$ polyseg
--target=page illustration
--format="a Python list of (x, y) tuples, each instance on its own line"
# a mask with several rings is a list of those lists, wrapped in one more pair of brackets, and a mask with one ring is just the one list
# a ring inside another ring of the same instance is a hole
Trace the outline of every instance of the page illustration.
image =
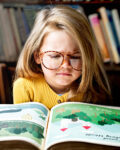
[(71, 103), (65, 104), (63, 103), (54, 108), (51, 113), (50, 121), (48, 129), (46, 145), (47, 148), (55, 143), (63, 142), (68, 141), (81, 141), (98, 143), (105, 144), (116, 145), (120, 146), (120, 110), (97, 106), (84, 104), (82, 103)]
[(0, 107), (0, 141), (7, 139), (9, 140), (12, 139), (16, 139), (27, 140), (31, 143), (35, 144), (39, 147), (41, 146), (42, 142), (45, 137), (44, 136), (45, 128), (47, 124), (48, 111), (43, 105), (39, 105), (34, 103), (35, 104), (27, 104), (15, 105), (11, 105), (7, 107), (6, 106)]

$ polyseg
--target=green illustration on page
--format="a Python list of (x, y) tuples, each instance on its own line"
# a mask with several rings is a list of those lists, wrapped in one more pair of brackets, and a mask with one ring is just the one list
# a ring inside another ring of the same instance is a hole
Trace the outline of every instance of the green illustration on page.
[(48, 111), (47, 110), (43, 105), (39, 104), (40, 105), (33, 103), (28, 103), (30, 104), (12, 105), (8, 105), (8, 107), (7, 107), (3, 105), (2, 108), (1, 110), (0, 108), (0, 141), (2, 141), (7, 138), (7, 140), (23, 140), (28, 141), (34, 145), (36, 145), (40, 148), (45, 137), (45, 128), (47, 124), (48, 115)]
[[(87, 142), (103, 144), (110, 145), (119, 145), (120, 147), (120, 109), (114, 109), (106, 107), (95, 105), (80, 103), (68, 103), (64, 104), (64, 103), (57, 106), (51, 111), (51, 115), (48, 128), (46, 145), (47, 145), (46, 149), (47, 148), (54, 143), (54, 141), (58, 142), (73, 141)], [(54, 128), (54, 132), (52, 131)]]

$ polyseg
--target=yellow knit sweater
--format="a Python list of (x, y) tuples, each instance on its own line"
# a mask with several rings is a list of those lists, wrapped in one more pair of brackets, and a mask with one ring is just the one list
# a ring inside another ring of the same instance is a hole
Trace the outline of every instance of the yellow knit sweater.
[[(14, 82), (13, 89), (13, 96), (14, 104), (28, 102), (39, 102), (43, 104), (49, 108), (47, 109), (50, 109), (57, 104), (61, 102), (65, 102), (67, 99), (68, 93), (66, 93), (61, 96), (60, 96), (53, 91), (46, 82), (43, 76), (41, 75), (39, 79), (33, 79), (19, 78)], [(79, 95), (72, 100), (76, 101), (81, 101), (82, 96), (81, 94)]]

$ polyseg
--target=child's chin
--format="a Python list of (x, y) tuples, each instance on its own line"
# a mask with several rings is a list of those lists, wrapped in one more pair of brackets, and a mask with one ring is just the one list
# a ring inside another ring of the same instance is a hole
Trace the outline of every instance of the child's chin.
[(56, 83), (58, 83), (58, 85), (69, 86), (71, 83), (72, 82), (64, 80), (60, 80)]

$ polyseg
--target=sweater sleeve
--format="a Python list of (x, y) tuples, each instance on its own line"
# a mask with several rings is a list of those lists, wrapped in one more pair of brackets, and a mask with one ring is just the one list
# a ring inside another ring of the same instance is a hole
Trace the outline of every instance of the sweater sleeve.
[(29, 80), (22, 78), (20, 78), (16, 80), (13, 85), (13, 102), (14, 104), (27, 102), (31, 102), (33, 94), (33, 90), (32, 90), (30, 81), (27, 81)]

